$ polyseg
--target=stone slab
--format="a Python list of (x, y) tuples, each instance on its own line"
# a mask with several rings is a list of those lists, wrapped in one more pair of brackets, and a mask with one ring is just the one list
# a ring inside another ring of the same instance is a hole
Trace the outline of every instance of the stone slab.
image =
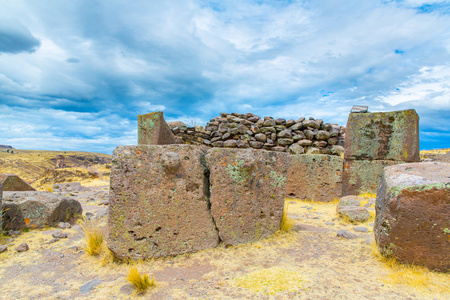
[(389, 160), (411, 162), (417, 162), (420, 160), (419, 153), (419, 117), (414, 109), (401, 111), (370, 113), (351, 113), (348, 118), (345, 136), (345, 158), (353, 160)]
[(329, 202), (342, 196), (342, 184), (343, 160), (341, 157), (321, 154), (312, 154), (310, 155), (292, 155), (289, 168), (286, 190), (286, 194), (288, 198), (304, 200), (311, 200), (325, 202)]
[(287, 172), (289, 164), (289, 153), (273, 152), (251, 149), (230, 149), (214, 148), (209, 150), (206, 158), (210, 173), (211, 212), (219, 231), (219, 235), (225, 246), (234, 245), (256, 241), (272, 234), (279, 229), (283, 211)]
[(0, 175), (0, 183), (1, 181), (3, 187), (3, 191), (35, 191), (35, 189), (22, 179), (16, 175), (12, 174), (3, 173), (1, 174)]
[(0, 233), (2, 230), (2, 223), (3, 209), (2, 205), (3, 207), (3, 199), (2, 201), (3, 195), (3, 193), (2, 184), (0, 180)]
[(371, 161), (367, 160), (344, 160), (343, 179), (343, 196), (350, 195), (358, 195), (362, 193), (376, 193), (382, 177), (384, 168), (392, 165), (405, 163), (401, 161), (379, 160), (375, 160)]
[(397, 165), (385, 168), (383, 179), (378, 190), (376, 202), (376, 216), (374, 228), (374, 232), (379, 250), (383, 255), (396, 257), (402, 262), (423, 265), (433, 270), (450, 271), (450, 167), (449, 163), (427, 162), (425, 163), (414, 163)]
[(167, 124), (161, 111), (157, 111), (149, 114), (138, 115), (138, 145), (159, 145), (176, 144), (176, 140), (174, 135), (168, 124)]
[(199, 146), (185, 145), (141, 145), (137, 146), (119, 146), (114, 150), (111, 174), (110, 199), (108, 220), (109, 230), (107, 237), (107, 245), (119, 259), (130, 257), (136, 259), (141, 259), (189, 253), (204, 249), (213, 248), (219, 244), (219, 237), (210, 212), (208, 181), (204, 164), (205, 153)]
[(45, 226), (56, 226), (61, 222), (68, 222), (73, 224), (82, 214), (82, 208), (80, 203), (76, 200), (69, 197), (62, 196), (49, 192), (42, 192), (38, 191), (30, 192), (3, 192), (3, 228), (7, 230), (18, 230), (24, 228), (41, 228)]

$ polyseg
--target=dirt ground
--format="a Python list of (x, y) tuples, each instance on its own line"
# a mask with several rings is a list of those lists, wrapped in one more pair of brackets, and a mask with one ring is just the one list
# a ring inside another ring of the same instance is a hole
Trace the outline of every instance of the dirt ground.
[[(396, 283), (404, 274), (391, 268), (372, 254), (373, 240), (372, 221), (359, 225), (368, 228), (368, 232), (356, 232), (353, 225), (336, 219), (335, 204), (318, 204), (287, 199), (289, 206), (289, 216), (295, 221), (291, 232), (278, 232), (271, 237), (255, 243), (236, 247), (211, 249), (192, 254), (135, 263), (139, 271), (154, 276), (157, 285), (143, 294), (137, 295), (126, 279), (129, 265), (125, 263), (107, 263), (99, 257), (88, 256), (84, 251), (84, 233), (79, 225), (61, 231), (70, 233), (69, 237), (50, 244), (53, 232), (60, 228), (48, 228), (23, 232), (15, 238), (5, 238), (1, 241), (9, 250), (0, 254), (0, 299), (240, 299), (450, 299), (450, 274), (425, 272), (419, 285)], [(93, 186), (86, 191), (71, 194), (82, 203), (85, 213), (90, 212), (101, 226), (105, 226), (107, 206), (98, 204), (107, 197), (108, 186)], [(358, 238), (349, 240), (337, 237), (337, 230), (345, 229), (356, 234)], [(30, 250), (19, 253), (14, 249), (22, 242), (29, 244)]]

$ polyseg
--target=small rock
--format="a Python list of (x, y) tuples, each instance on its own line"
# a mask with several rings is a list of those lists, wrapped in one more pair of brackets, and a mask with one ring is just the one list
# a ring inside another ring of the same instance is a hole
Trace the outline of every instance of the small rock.
[(333, 222), (325, 222), (325, 226), (326, 225), (334, 226), (336, 224)]
[(346, 230), (340, 230), (337, 232), (337, 236), (340, 237), (347, 239), (356, 239), (357, 237), (357, 235)]
[(13, 237), (16, 236), (20, 235), (21, 233), (21, 231), (9, 230), (8, 233), (8, 235)]
[(65, 222), (60, 222), (58, 225), (58, 227), (62, 229), (71, 228), (71, 225), (69, 223)]
[(23, 243), (19, 245), (16, 249), (17, 252), (24, 252), (29, 250), (29, 247), (27, 243)]
[(1, 253), (7, 250), (7, 247), (3, 245), (0, 245), (0, 253)]
[(60, 231), (58, 232), (56, 232), (51, 235), (55, 238), (66, 238), (70, 235), (68, 233), (64, 233)]
[(98, 279), (95, 279), (85, 284), (78, 289), (84, 294), (86, 294), (88, 293), (98, 285), (102, 283), (102, 281)]
[(94, 214), (90, 212), (86, 212), (85, 217), (86, 217), (86, 221), (87, 220), (93, 219), (94, 215)]
[(127, 295), (131, 295), (132, 293), (135, 289), (135, 287), (131, 284), (127, 284), (123, 286), (120, 289), (120, 293), (123, 294)]
[(45, 244), (51, 244), (56, 242), (60, 240), (58, 238), (54, 238), (52, 239)]
[(358, 227), (353, 227), (353, 230), (357, 232), (368, 232), (368, 229), (366, 227), (360, 226), (356, 226)]
[(100, 201), (98, 205), (101, 206), (101, 205), (105, 205), (105, 206), (109, 205), (109, 201), (107, 200), (104, 200)]

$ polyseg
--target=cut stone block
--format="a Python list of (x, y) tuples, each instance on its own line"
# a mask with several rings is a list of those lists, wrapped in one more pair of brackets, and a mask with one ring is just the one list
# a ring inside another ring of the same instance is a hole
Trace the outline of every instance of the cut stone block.
[(189, 253), (216, 247), (220, 240), (209, 209), (210, 205), (209, 201), (208, 178), (205, 174), (204, 158), (205, 154), (201, 147), (190, 145), (169, 145), (161, 146), (141, 145), (139, 146), (119, 146), (114, 150), (111, 177), (109, 213), (108, 219), (109, 231), (107, 238), (108, 246), (118, 258), (123, 259), (129, 257), (136, 259), (141, 259)]
[(380, 160), (373, 161), (365, 160), (358, 160), (354, 161), (350, 160), (344, 160), (343, 181), (343, 196), (350, 195), (357, 195), (363, 193), (376, 193), (382, 177), (384, 167), (404, 163), (400, 161)]
[(35, 191), (35, 189), (26, 182), (14, 174), (9, 174), (4, 173), (0, 174), (0, 182), (2, 183), (3, 191)]
[(410, 162), (417, 162), (420, 160), (419, 153), (419, 117), (414, 109), (390, 112), (370, 113), (351, 113), (348, 119), (345, 137), (345, 158), (353, 160), (390, 160)]
[(342, 196), (342, 182), (343, 160), (341, 157), (321, 154), (314, 154), (310, 155), (292, 155), (288, 175), (286, 190), (287, 197), (304, 200), (311, 200), (325, 202), (331, 201)]
[(376, 216), (374, 230), (378, 248), (383, 255), (395, 257), (403, 262), (426, 266), (427, 268), (440, 271), (450, 271), (450, 164), (433, 162), (422, 163), (402, 164), (385, 168), (383, 179), (378, 190), (376, 202)]
[(262, 150), (246, 149), (224, 149), (214, 148), (209, 150), (206, 158), (210, 171), (211, 211), (221, 239), (226, 246), (252, 242), (259, 240), (272, 234), (279, 229), (283, 211), (287, 172), (289, 164), (289, 154), (281, 152), (271, 152)]
[(163, 112), (158, 111), (158, 112), (149, 113), (149, 114), (138, 115), (138, 145), (157, 145), (176, 144), (176, 140), (174, 135), (168, 124), (166, 122), (163, 116)]
[(18, 230), (24, 228), (41, 228), (44, 226), (56, 226), (61, 222), (68, 222), (73, 224), (82, 214), (82, 208), (80, 203), (76, 200), (68, 197), (60, 196), (50, 192), (43, 192), (36, 191), (32, 192), (3, 192), (3, 228), (6, 230)]

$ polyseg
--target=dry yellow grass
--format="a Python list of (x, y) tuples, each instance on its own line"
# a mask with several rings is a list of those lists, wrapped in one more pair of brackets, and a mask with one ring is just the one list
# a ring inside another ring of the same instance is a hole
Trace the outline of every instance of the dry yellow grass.
[(80, 225), (83, 230), (85, 234), (85, 241), (86, 245), (83, 249), (90, 255), (94, 255), (92, 256), (99, 255), (102, 251), (102, 246), (104, 239), (104, 235), (103, 231), (99, 228), (99, 224), (96, 222), (84, 223), (86, 222), (81, 222)]
[(386, 283), (400, 285), (405, 285), (410, 286), (414, 289), (418, 289), (426, 293), (430, 291), (436, 292), (442, 294), (446, 294), (450, 293), (450, 274), (441, 273), (432, 271), (422, 266), (413, 265), (400, 263), (395, 257), (385, 257), (380, 252), (375, 241), (371, 245), (371, 253), (389, 270), (389, 274), (383, 279)]
[(281, 291), (294, 292), (301, 288), (303, 279), (299, 271), (283, 269), (285, 268), (271, 267), (273, 268), (262, 269), (251, 272), (246, 275), (235, 278), (234, 285), (247, 289), (254, 293), (260, 293), (268, 295), (273, 295)]
[(289, 205), (287, 201), (285, 201), (283, 211), (282, 218), (280, 224), (280, 230), (285, 232), (289, 232), (294, 222), (288, 215)]
[[(45, 191), (51, 187), (53, 183), (75, 181), (84, 181), (88, 182), (95, 179), (102, 179), (109, 182), (109, 175), (110, 169), (106, 169), (106, 165), (92, 165), (94, 161), (98, 158), (108, 161), (111, 159), (111, 155), (99, 153), (95, 153), (71, 151), (50, 151), (13, 149), (15, 154), (7, 153), (5, 149), (0, 149), (0, 173), (11, 173), (17, 175), (39, 190)], [(65, 155), (67, 168), (59, 169), (54, 173), (56, 157), (59, 155)], [(88, 167), (77, 167), (77, 163), (79, 165), (86, 163), (92, 164)]]
[(141, 274), (138, 270), (136, 266), (131, 266), (129, 269), (128, 276), (127, 274), (127, 279), (135, 288), (138, 293), (142, 293), (144, 292), (150, 287), (155, 285), (155, 279), (153, 278), (149, 279), (149, 276), (146, 274)]

